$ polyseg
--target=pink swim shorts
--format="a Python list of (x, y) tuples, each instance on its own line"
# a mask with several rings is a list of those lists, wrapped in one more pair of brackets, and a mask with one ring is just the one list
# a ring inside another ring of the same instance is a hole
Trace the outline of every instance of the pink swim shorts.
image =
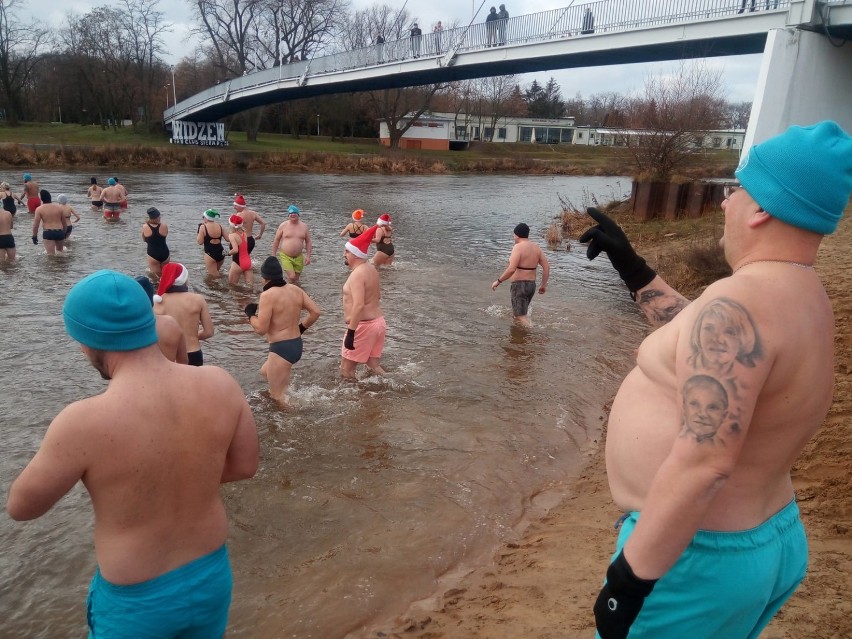
[(355, 335), (355, 350), (349, 350), (342, 346), (342, 357), (346, 359), (360, 363), (365, 363), (371, 358), (377, 359), (381, 357), (385, 341), (386, 331), (386, 320), (382, 316), (371, 320), (363, 320), (359, 322)]

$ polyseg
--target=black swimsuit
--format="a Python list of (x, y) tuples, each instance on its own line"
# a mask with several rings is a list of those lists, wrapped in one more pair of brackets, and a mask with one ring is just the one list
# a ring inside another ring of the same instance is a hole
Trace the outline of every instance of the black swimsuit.
[(152, 233), (151, 236), (144, 238), (147, 245), (147, 255), (161, 264), (168, 260), (170, 253), (166, 243), (166, 238), (160, 235), (159, 228), (159, 224), (155, 225), (146, 222)]
[(2, 205), (4, 209), (8, 211), (14, 216), (16, 212), (16, 207), (15, 200), (14, 196), (10, 194), (6, 197), (2, 199)]
[(392, 231), (383, 228), (383, 236), (376, 246), (377, 251), (381, 252), (389, 257), (394, 255), (394, 247), (392, 241)]
[[(350, 239), (351, 238), (356, 238), (366, 230), (366, 226), (362, 224), (360, 226), (361, 230), (357, 232), (349, 232)], [(353, 228), (358, 228), (357, 226), (353, 225)]]
[[(222, 235), (214, 238), (209, 236), (206, 225), (204, 225), (204, 231), (205, 235), (203, 243), (205, 253), (217, 262), (223, 262), (225, 257), (224, 252), (224, 248), (221, 243)], [(220, 240), (219, 244), (213, 244), (211, 240)]]

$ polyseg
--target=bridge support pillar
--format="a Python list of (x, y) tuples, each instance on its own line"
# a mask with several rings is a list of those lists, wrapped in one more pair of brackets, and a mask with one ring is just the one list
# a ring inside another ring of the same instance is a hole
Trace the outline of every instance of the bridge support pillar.
[(825, 35), (809, 31), (786, 28), (769, 31), (766, 43), (748, 127), (742, 151), (747, 151), (750, 146), (782, 132), (792, 125), (808, 125), (827, 119), (836, 120), (848, 133), (852, 131), (852, 47), (835, 47)]

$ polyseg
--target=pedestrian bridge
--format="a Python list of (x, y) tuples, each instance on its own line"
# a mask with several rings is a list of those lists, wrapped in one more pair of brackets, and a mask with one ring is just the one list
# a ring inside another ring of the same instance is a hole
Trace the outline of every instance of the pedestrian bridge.
[(745, 147), (783, 130), (787, 125), (831, 118), (852, 130), (852, 47), (838, 46), (852, 36), (852, 0), (601, 0), (579, 3), (567, 0), (564, 8), (411, 37), (280, 66), (224, 81), (165, 110), (164, 121), (212, 121), (253, 107), (320, 95), (424, 85), (482, 77), (560, 69), (761, 53), (765, 53)]

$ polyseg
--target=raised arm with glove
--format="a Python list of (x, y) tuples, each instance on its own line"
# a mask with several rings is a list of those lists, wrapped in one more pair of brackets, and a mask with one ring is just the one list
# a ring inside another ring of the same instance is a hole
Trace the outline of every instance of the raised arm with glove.
[(587, 256), (589, 260), (593, 260), (602, 252), (606, 253), (613, 266), (630, 291), (635, 300), (636, 292), (651, 283), (656, 276), (656, 272), (646, 264), (645, 260), (636, 253), (620, 226), (606, 215), (593, 207), (589, 207), (586, 212), (598, 223), (580, 236), (579, 242), (588, 243)]

